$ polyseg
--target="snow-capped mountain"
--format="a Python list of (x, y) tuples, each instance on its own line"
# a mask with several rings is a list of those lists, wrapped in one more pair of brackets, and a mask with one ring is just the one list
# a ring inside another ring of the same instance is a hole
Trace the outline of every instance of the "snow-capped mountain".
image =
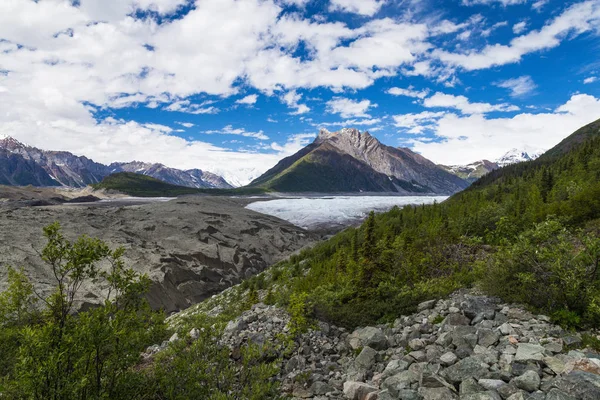
[(229, 188), (233, 187), (220, 176), (197, 169), (193, 169), (185, 171), (167, 167), (161, 164), (155, 164), (139, 162), (121, 163), (114, 163), (109, 166), (99, 163), (82, 156), (76, 156), (69, 152), (61, 151), (47, 151), (26, 145), (9, 136), (2, 136), (0, 140), (0, 184), (15, 185), (56, 186), (81, 187), (100, 182), (104, 177), (116, 172), (133, 172), (150, 176), (172, 184), (197, 188)]
[(513, 148), (506, 153), (501, 157), (495, 161), (501, 168), (507, 165), (528, 161), (534, 160), (545, 152), (541, 150), (529, 149), (521, 149)]
[(466, 165), (462, 165), (448, 166), (440, 165), (440, 167), (449, 172), (471, 183), (475, 181), (490, 172), (500, 167), (497, 163), (486, 160), (480, 160)]

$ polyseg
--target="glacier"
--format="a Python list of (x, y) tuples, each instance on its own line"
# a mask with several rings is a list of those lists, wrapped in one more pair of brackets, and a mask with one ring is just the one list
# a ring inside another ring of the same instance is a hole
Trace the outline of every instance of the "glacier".
[(396, 206), (401, 207), (416, 204), (430, 204), (444, 201), (448, 196), (319, 196), (317, 197), (303, 197), (258, 201), (248, 204), (245, 208), (261, 213), (277, 217), (305, 229), (312, 230), (327, 228), (341, 228), (357, 222), (366, 217), (370, 211), (385, 212)]

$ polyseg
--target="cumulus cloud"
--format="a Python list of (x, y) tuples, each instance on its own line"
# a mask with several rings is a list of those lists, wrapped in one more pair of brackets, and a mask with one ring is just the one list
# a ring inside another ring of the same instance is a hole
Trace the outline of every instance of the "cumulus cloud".
[(386, 2), (386, 0), (330, 0), (330, 11), (342, 11), (346, 12), (359, 14), (367, 16), (372, 16), (377, 13), (380, 9)]
[(433, 124), (432, 129), (437, 139), (435, 142), (427, 142), (417, 139), (413, 140), (413, 148), (421, 154), (437, 163), (449, 165), (458, 164), (463, 164), (481, 159), (494, 160), (512, 148), (523, 148), (550, 149), (566, 137), (582, 126), (600, 118), (600, 99), (590, 95), (582, 94), (573, 95), (566, 103), (551, 112), (535, 114), (527, 113), (522, 113), (509, 118), (489, 118), (480, 114), (461, 116), (451, 113), (446, 114)]
[(373, 107), (377, 107), (377, 104), (372, 104), (370, 100), (357, 101), (345, 98), (336, 97), (326, 103), (328, 112), (334, 114), (339, 114), (343, 118), (350, 118), (355, 117), (368, 118), (371, 116), (366, 112)]
[(304, 104), (299, 103), (302, 97), (302, 95), (298, 93), (294, 89), (282, 96), (282, 101), (289, 107), (296, 110), (290, 114), (297, 115), (304, 114), (310, 112), (310, 108)]
[(204, 133), (209, 134), (235, 135), (239, 135), (242, 136), (256, 139), (261, 140), (268, 140), (270, 137), (266, 136), (262, 130), (258, 132), (249, 132), (242, 128), (234, 129), (232, 125), (226, 125), (223, 129), (219, 130), (212, 130), (204, 131)]
[(423, 106), (430, 108), (440, 108), (455, 109), (464, 114), (483, 114), (493, 112), (512, 112), (520, 109), (516, 106), (505, 103), (493, 105), (488, 103), (470, 102), (468, 98), (462, 95), (458, 96), (437, 92), (437, 93), (423, 101)]
[(396, 96), (403, 96), (422, 99), (426, 97), (430, 91), (426, 90), (422, 90), (420, 91), (416, 90), (411, 86), (410, 85), (407, 89), (395, 87), (391, 88), (387, 91), (388, 94)]
[(530, 76), (523, 76), (516, 78), (510, 79), (495, 83), (496, 86), (507, 89), (509, 90), (512, 97), (519, 97), (524, 96), (530, 93), (538, 87)]
[(495, 66), (518, 62), (525, 54), (556, 47), (568, 36), (572, 37), (580, 35), (597, 27), (600, 20), (600, 2), (593, 0), (580, 3), (574, 4), (538, 31), (532, 31), (527, 34), (513, 39), (509, 45), (494, 44), (485, 46), (482, 50), (472, 50), (462, 53), (452, 53), (438, 49), (433, 52), (442, 62), (469, 70), (476, 70), (489, 68)]
[(258, 98), (259, 97), (255, 94), (253, 94), (243, 97), (243, 98), (236, 101), (237, 104), (252, 105), (256, 103)]

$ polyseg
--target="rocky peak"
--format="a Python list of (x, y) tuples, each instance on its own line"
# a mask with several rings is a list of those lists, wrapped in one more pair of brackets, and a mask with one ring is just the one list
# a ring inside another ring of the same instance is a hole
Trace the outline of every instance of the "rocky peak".
[(11, 152), (17, 149), (22, 149), (27, 147), (27, 146), (10, 136), (0, 135), (0, 148), (2, 148)]

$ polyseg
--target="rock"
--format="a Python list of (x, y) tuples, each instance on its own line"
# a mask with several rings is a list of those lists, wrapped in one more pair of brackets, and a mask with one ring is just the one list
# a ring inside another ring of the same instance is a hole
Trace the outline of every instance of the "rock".
[(468, 357), (447, 368), (442, 374), (444, 377), (452, 383), (457, 384), (468, 378), (481, 379), (487, 374), (489, 366), (478, 359), (474, 357)]
[(493, 391), (487, 391), (485, 392), (475, 393), (464, 395), (459, 398), (462, 400), (502, 400), (502, 399), (499, 394)]
[(558, 389), (554, 388), (548, 392), (546, 396), (546, 400), (576, 400), (576, 398)]
[(389, 376), (394, 375), (400, 372), (405, 370), (409, 367), (409, 363), (403, 360), (393, 360), (389, 362), (384, 371), (384, 376)]
[(515, 356), (515, 361), (542, 361), (545, 356), (545, 351), (544, 347), (535, 344), (527, 343), (519, 343), (517, 348), (517, 352)]
[(357, 357), (355, 360), (355, 365), (359, 368), (368, 370), (375, 362), (377, 355), (377, 351), (370, 347), (366, 346)]
[(387, 389), (394, 395), (398, 394), (400, 390), (405, 389), (410, 389), (411, 385), (419, 380), (419, 376), (415, 372), (411, 371), (403, 371), (399, 373), (386, 379), (382, 384), (382, 388)]
[(507, 400), (528, 400), (523, 393), (524, 392), (519, 392), (517, 393), (516, 393), (507, 398)]
[(430, 388), (437, 388), (444, 387), (449, 389), (454, 392), (456, 391), (455, 388), (444, 379), (440, 376), (434, 373), (428, 371), (424, 371), (421, 375), (419, 382), (421, 387)]
[(556, 374), (559, 375), (564, 373), (566, 368), (566, 364), (564, 361), (557, 357), (544, 357), (542, 361), (548, 367)]
[(573, 371), (566, 376), (560, 379), (556, 383), (557, 388), (569, 395), (581, 400), (595, 400), (600, 399), (600, 376), (586, 372), (580, 371)]
[[(386, 337), (383, 333), (381, 329), (373, 327), (368, 327), (364, 328), (355, 330), (351, 336), (350, 344), (353, 349), (357, 349), (360, 347), (368, 346), (379, 351), (387, 349), (388, 345), (388, 342)], [(357, 339), (353, 342), (352, 339)]]
[(193, 340), (197, 340), (200, 336), (200, 331), (196, 328), (192, 328), (189, 334), (191, 339)]
[(239, 332), (246, 328), (246, 323), (240, 318), (238, 318), (238, 319), (230, 321), (227, 325), (225, 329), (225, 332), (231, 334), (235, 334), (233, 333)]
[(376, 387), (360, 382), (346, 381), (343, 387), (343, 392), (347, 399), (354, 400), (365, 400), (366, 396), (370, 393), (379, 391)]
[(580, 345), (582, 343), (582, 339), (580, 335), (578, 334), (574, 334), (576, 335), (569, 335), (562, 338), (563, 341), (566, 346), (569, 347)]
[(504, 381), (496, 379), (478, 379), (478, 384), (482, 387), (487, 390), (490, 390), (497, 391), (498, 389), (506, 384)]
[(172, 343), (177, 342), (179, 339), (178, 333), (177, 332), (175, 333), (170, 337), (169, 342)]
[(452, 313), (448, 315), (444, 321), (444, 325), (456, 326), (465, 325), (469, 325), (470, 323), (470, 319), (463, 315), (459, 313)]
[(312, 384), (310, 388), (310, 392), (315, 395), (324, 395), (327, 393), (335, 391), (335, 389), (330, 385), (326, 383), (318, 381), (317, 381)]
[(300, 368), (303, 368), (305, 363), (305, 359), (301, 356), (297, 355), (290, 358), (286, 364), (285, 369), (286, 373), (287, 371), (288, 373)]
[(512, 382), (519, 388), (528, 392), (533, 392), (539, 389), (541, 380), (538, 374), (534, 371), (528, 370), (520, 376), (513, 379)]
[(515, 333), (515, 331), (513, 327), (508, 323), (504, 323), (498, 328), (502, 335), (506, 335), (504, 336), (510, 335), (514, 335)]
[(409, 349), (410, 348), (413, 350), (420, 350), (424, 348), (425, 346), (425, 344), (423, 340), (419, 339), (413, 339), (408, 342)]
[(485, 391), (477, 382), (475, 379), (471, 378), (467, 378), (460, 383), (460, 389), (459, 391), (461, 396)]
[(457, 399), (457, 396), (451, 392), (448, 388), (443, 387), (437, 388), (427, 388), (421, 387), (418, 391), (419, 395), (422, 396), (423, 400), (452, 400)]
[(418, 304), (417, 308), (418, 312), (420, 312), (426, 310), (433, 309), (435, 305), (437, 302), (437, 300), (431, 300), (423, 302), (419, 304)]
[(458, 359), (458, 358), (455, 354), (451, 352), (447, 352), (440, 357), (440, 361), (443, 366), (449, 366), (455, 363)]
[(480, 329), (477, 331), (478, 339), (478, 344), (484, 347), (489, 347), (495, 345), (498, 341), (500, 337), (498, 334), (490, 329)]

